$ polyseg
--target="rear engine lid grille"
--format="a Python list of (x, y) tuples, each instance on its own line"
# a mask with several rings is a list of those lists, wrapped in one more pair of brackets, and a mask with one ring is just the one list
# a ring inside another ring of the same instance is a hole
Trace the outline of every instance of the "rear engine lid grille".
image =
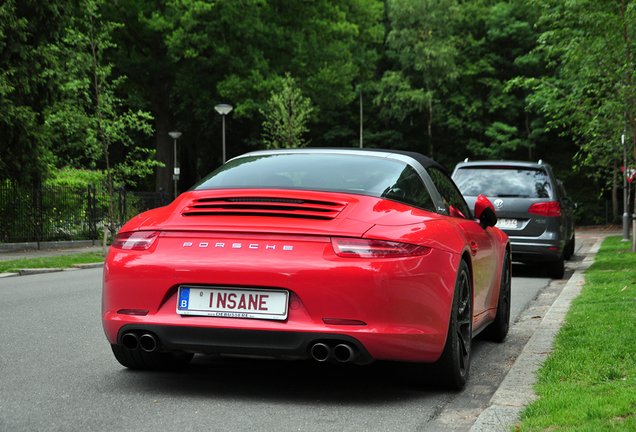
[(332, 220), (347, 206), (346, 202), (337, 202), (275, 197), (221, 197), (217, 198), (207, 198), (195, 199), (184, 208), (181, 214), (185, 216), (237, 216), (299, 218), (304, 219)]

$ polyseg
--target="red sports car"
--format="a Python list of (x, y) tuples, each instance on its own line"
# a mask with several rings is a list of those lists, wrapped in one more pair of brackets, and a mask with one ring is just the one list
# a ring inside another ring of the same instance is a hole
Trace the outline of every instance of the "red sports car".
[(102, 316), (105, 332), (117, 361), (131, 369), (170, 369), (187, 365), (195, 353), (234, 356), (242, 355), (365, 364), (375, 360), (435, 363), (449, 388), (461, 388), (467, 381), (470, 366), (472, 337), (483, 330), (491, 340), (502, 341), (508, 333), (511, 289), (510, 246), (507, 236), (496, 227), (494, 208), (485, 197), (478, 199), (473, 213), (442, 166), (415, 152), (350, 149), (294, 149), (251, 152), (231, 160), (167, 206), (140, 214), (122, 227), (111, 247), (104, 268)]

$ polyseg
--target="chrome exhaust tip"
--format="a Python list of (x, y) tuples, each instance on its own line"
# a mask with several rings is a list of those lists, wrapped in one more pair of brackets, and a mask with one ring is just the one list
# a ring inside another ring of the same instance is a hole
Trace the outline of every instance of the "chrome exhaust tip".
[(137, 349), (139, 345), (139, 337), (134, 333), (127, 333), (122, 336), (122, 344), (126, 349), (133, 350)]
[(342, 363), (353, 361), (357, 357), (356, 350), (348, 344), (339, 344), (334, 348), (333, 353), (334, 357), (340, 362), (344, 362)]
[(313, 359), (319, 362), (323, 362), (328, 360), (331, 355), (331, 348), (327, 345), (323, 343), (317, 343), (312, 346), (311, 351), (311, 355)]
[(147, 352), (151, 352), (155, 350), (158, 346), (157, 339), (154, 335), (150, 334), (143, 334), (139, 339), (139, 344), (142, 349)]

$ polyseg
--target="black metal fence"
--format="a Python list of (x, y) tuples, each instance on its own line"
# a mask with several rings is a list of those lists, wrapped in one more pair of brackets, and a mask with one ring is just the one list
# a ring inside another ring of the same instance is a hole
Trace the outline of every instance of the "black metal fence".
[[(0, 184), (0, 243), (7, 243), (98, 239), (103, 231), (104, 224), (108, 224), (109, 204), (107, 188), (100, 186), (77, 187), (67, 186), (44, 186), (33, 188), (24, 188), (6, 184)], [(165, 192), (134, 192), (118, 189), (113, 192), (115, 226), (119, 227), (128, 220), (143, 211), (169, 204), (171, 200)]]

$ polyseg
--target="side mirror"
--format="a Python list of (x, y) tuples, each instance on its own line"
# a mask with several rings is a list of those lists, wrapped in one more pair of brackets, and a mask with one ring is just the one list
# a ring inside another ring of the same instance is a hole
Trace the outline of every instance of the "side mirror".
[(474, 213), (476, 217), (484, 227), (491, 227), (495, 226), (497, 222), (497, 218), (493, 204), (483, 195), (479, 195), (476, 200)]

